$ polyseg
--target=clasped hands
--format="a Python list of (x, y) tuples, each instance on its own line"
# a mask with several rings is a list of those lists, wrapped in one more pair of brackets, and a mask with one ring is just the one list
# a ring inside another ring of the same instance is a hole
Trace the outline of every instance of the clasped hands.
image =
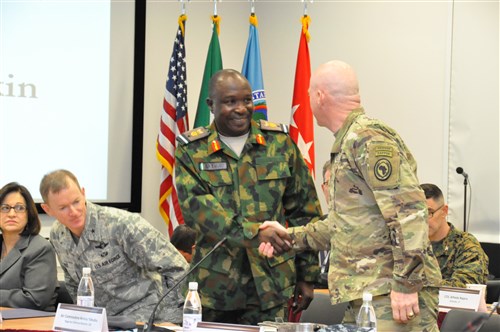
[(259, 249), (260, 254), (270, 258), (276, 255), (280, 255), (287, 251), (292, 250), (293, 241), (287, 231), (286, 228), (276, 221), (265, 221), (259, 228), (258, 237), (260, 242)]

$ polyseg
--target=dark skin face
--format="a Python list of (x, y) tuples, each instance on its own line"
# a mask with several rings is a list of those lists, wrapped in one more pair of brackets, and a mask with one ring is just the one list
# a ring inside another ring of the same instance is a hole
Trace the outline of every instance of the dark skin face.
[(234, 72), (227, 72), (219, 76), (211, 91), (210, 96), (207, 100), (207, 103), (214, 115), (214, 119), (218, 132), (224, 136), (234, 137), (243, 135), (249, 131), (254, 107), (252, 97), (252, 90), (247, 80), (240, 75)]

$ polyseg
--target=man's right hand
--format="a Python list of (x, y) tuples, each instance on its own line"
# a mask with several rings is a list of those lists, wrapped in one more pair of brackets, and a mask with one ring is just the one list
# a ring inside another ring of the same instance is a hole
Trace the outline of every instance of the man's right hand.
[(278, 255), (282, 254), (292, 248), (292, 240), (284, 227), (279, 223), (275, 221), (266, 221), (259, 227), (260, 229), (258, 235), (259, 240), (261, 243), (259, 247), (259, 253), (268, 257), (273, 257), (275, 254)]

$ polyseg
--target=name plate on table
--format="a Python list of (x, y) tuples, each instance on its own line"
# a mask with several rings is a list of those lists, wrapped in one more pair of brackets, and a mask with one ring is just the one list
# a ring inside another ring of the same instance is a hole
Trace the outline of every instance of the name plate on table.
[(480, 290), (476, 289), (471, 289), (451, 287), (440, 287), (439, 294), (439, 311), (446, 312), (452, 309), (461, 309), (473, 311), (477, 311), (479, 306), (481, 296), (480, 295)]
[(95, 307), (87, 307), (61, 303), (58, 306), (54, 321), (53, 330), (60, 330), (80, 332), (99, 331), (108, 332), (108, 328), (106, 310), (105, 308)]

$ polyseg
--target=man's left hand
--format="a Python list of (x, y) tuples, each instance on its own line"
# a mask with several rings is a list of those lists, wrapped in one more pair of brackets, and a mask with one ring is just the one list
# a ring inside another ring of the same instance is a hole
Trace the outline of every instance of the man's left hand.
[(307, 309), (314, 297), (314, 284), (303, 281), (298, 281), (295, 287), (294, 296), (293, 313), (296, 314), (303, 310)]
[(403, 323), (407, 323), (413, 319), (419, 314), (418, 293), (412, 293), (408, 294), (396, 292), (397, 291), (392, 290), (390, 294), (391, 305), (393, 314), (393, 319), (398, 322)]

